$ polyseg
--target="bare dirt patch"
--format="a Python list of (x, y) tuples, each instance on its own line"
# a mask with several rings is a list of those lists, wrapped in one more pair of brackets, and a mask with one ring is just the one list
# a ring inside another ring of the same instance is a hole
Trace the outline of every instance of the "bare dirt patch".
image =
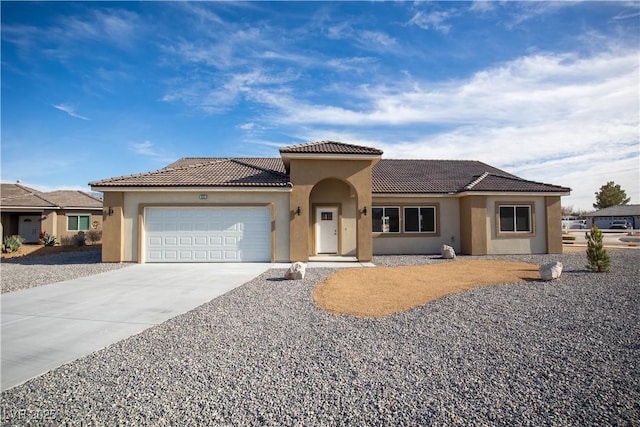
[(34, 256), (49, 255), (66, 252), (75, 252), (97, 250), (101, 249), (102, 245), (98, 244), (87, 245), (79, 247), (73, 246), (55, 246), (47, 247), (42, 245), (30, 244), (23, 244), (16, 252), (8, 253), (1, 253), (0, 258), (5, 259), (29, 256)]
[(333, 274), (315, 288), (313, 298), (316, 304), (328, 312), (340, 315), (346, 314), (361, 317), (381, 317), (411, 309), (445, 295), (483, 286), (512, 283), (540, 279), (539, 266), (532, 263), (491, 260), (456, 260), (439, 264), (416, 266), (360, 268), (345, 268)]

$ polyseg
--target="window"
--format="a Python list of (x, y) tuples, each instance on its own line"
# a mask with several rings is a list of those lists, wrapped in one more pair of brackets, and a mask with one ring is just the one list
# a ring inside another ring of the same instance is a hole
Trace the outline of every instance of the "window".
[(394, 233), (400, 233), (400, 207), (372, 207), (372, 228), (373, 232)]
[(88, 231), (90, 222), (90, 215), (67, 215), (67, 231)]
[(436, 209), (433, 205), (428, 207), (404, 207), (404, 231), (407, 233), (436, 233)]
[(531, 206), (527, 205), (517, 206), (507, 206), (501, 205), (499, 208), (499, 220), (500, 224), (499, 226), (500, 232), (532, 233), (532, 223)]

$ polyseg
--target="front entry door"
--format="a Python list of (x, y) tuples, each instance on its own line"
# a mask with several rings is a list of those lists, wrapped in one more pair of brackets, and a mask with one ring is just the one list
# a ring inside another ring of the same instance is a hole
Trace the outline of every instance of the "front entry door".
[(18, 234), (25, 239), (25, 242), (32, 243), (36, 243), (38, 242), (41, 229), (41, 216), (19, 216)]
[(316, 254), (337, 254), (338, 250), (338, 207), (316, 207), (316, 231), (315, 235), (316, 245)]

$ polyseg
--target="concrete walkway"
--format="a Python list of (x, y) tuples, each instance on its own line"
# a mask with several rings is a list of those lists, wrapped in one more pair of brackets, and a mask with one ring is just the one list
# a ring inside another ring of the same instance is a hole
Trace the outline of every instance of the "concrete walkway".
[(269, 263), (244, 264), (141, 264), (92, 276), (14, 292), (1, 296), (1, 387), (3, 391), (69, 362), (117, 342), (201, 305), (247, 282), (272, 267)]

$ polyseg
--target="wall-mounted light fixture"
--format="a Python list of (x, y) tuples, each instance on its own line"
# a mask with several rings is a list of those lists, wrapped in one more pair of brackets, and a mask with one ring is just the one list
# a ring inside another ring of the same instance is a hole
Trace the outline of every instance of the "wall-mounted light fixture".
[(300, 216), (302, 212), (301, 208), (302, 207), (298, 206), (295, 212), (296, 214), (296, 215)]
[(200, 200), (206, 200), (208, 197), (208, 195), (206, 194), (200, 194), (199, 197)]
[(105, 212), (108, 216), (112, 216), (114, 212), (113, 208), (112, 207), (108, 207), (108, 208)]
[(365, 206), (362, 211), (362, 213), (365, 217), (367, 214), (367, 207)]

